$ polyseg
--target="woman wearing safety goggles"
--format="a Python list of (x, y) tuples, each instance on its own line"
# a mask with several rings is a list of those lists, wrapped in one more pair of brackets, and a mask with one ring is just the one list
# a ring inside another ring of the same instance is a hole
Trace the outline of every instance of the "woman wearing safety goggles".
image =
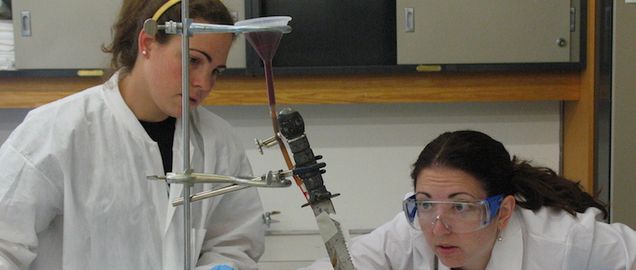
[(403, 201), (404, 211), (409, 222), (415, 229), (420, 229), (428, 232), (433, 230), (438, 223), (446, 230), (451, 230), (458, 233), (467, 233), (477, 231), (489, 225), (498, 212), (501, 203), (503, 199), (503, 195), (496, 195), (481, 201), (474, 201), (470, 200), (464, 201), (439, 201), (431, 200), (425, 196), (421, 196), (425, 199), (417, 199), (417, 195), (414, 194)]
[[(501, 143), (480, 132), (466, 130), (443, 133), (425, 147), (414, 164), (411, 174), (415, 191), (407, 195), (403, 202), (403, 212), (390, 221), (368, 234), (352, 239), (348, 245), (356, 269), (372, 270), (377, 269), (463, 269), (467, 270), (500, 269), (550, 270), (611, 269), (636, 270), (636, 232), (624, 224), (608, 224), (600, 221), (607, 216), (607, 211), (602, 203), (583, 191), (579, 184), (559, 176), (549, 168), (535, 167), (510, 155)], [(306, 269), (331, 269), (327, 260), (319, 260)]]

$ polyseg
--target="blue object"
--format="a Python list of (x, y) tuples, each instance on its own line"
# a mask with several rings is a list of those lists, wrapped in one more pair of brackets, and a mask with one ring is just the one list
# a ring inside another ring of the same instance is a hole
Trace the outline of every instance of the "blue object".
[(220, 265), (217, 265), (211, 268), (210, 270), (235, 270), (234, 268), (224, 264)]

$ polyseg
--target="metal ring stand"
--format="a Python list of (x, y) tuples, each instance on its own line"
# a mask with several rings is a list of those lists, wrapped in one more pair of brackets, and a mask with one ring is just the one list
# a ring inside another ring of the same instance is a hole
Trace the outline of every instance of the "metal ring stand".
[[(212, 24), (193, 23), (189, 17), (189, 0), (181, 0), (182, 23), (170, 21), (160, 26), (152, 19), (148, 19), (144, 24), (144, 31), (153, 36), (157, 31), (161, 30), (168, 34), (180, 34), (182, 38), (182, 108), (181, 112), (183, 144), (183, 173), (169, 173), (165, 176), (147, 176), (151, 180), (161, 180), (170, 183), (184, 185), (183, 198), (172, 202), (173, 206), (184, 205), (184, 269), (191, 270), (193, 258), (191, 248), (191, 202), (208, 198), (249, 187), (289, 187), (292, 181), (286, 178), (293, 175), (293, 171), (271, 171), (260, 177), (238, 177), (209, 174), (193, 173), (190, 164), (190, 134), (189, 73), (189, 37), (196, 33), (239, 33), (269, 31), (275, 31), (286, 33), (291, 32), (291, 27), (287, 26), (264, 27), (258, 26), (236, 26)], [(194, 183), (230, 183), (230, 185), (214, 190), (191, 195), (191, 188)]]

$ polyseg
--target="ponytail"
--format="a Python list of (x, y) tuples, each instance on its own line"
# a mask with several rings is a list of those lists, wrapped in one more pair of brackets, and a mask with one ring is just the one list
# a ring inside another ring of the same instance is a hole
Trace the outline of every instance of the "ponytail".
[(544, 167), (535, 167), (531, 165), (526, 161), (520, 161), (514, 156), (512, 160), (513, 166), (513, 174), (511, 180), (511, 184), (515, 192), (517, 199), (517, 204), (524, 208), (532, 210), (537, 210), (544, 206), (548, 206), (561, 209), (573, 215), (577, 212), (582, 213), (590, 207), (598, 208), (603, 214), (604, 218), (607, 218), (608, 212), (604, 204), (583, 190), (579, 182), (572, 181), (558, 175), (551, 169)]

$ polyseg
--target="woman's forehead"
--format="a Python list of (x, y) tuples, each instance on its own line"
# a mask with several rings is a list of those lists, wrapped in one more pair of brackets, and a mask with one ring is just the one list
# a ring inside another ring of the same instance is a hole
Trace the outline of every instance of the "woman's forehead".
[(469, 194), (476, 198), (476, 199), (485, 198), (486, 193), (481, 184), (475, 177), (461, 170), (445, 167), (434, 166), (422, 170), (418, 175), (415, 188), (415, 193), (427, 194), (432, 197), (450, 198), (459, 194)]

